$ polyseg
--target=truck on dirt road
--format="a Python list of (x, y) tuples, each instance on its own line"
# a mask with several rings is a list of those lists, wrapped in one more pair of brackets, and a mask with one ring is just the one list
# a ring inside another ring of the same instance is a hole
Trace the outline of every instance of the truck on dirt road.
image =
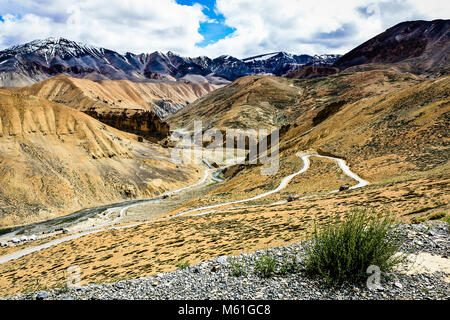
[(299, 199), (301, 197), (298, 195), (291, 195), (293, 196), (289, 196), (287, 200), (289, 202), (295, 201)]

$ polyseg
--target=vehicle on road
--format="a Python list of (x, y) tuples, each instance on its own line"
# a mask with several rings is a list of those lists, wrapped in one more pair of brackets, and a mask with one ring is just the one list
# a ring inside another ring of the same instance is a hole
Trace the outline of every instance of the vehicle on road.
[(298, 195), (294, 195), (290, 196), (287, 200), (289, 202), (295, 201), (299, 199), (301, 197)]

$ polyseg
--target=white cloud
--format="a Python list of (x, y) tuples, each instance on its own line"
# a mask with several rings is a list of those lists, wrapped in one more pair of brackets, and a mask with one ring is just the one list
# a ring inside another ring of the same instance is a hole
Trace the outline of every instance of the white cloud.
[(233, 27), (236, 31), (227, 37), (203, 48), (199, 48), (194, 45), (203, 39), (198, 30), (200, 22), (210, 20), (202, 12), (202, 5), (182, 6), (171, 0), (148, 1), (144, 0), (64, 0), (60, 1), (44, 0), (0, 0), (0, 13), (5, 21), (0, 21), (0, 48), (41, 38), (62, 36), (66, 38), (112, 49), (120, 52), (129, 51), (137, 53), (169, 50), (185, 55), (206, 55), (214, 57), (224, 54), (229, 54), (239, 57), (280, 50), (296, 53), (344, 53), (393, 25), (406, 20), (450, 18), (450, 7), (447, 2), (440, 0), (348, 0), (341, 1), (323, 0), (218, 0), (215, 10), (223, 15), (228, 26)]
[(449, 18), (450, 14), (450, 6), (446, 1), (434, 0), (343, 0), (338, 1), (320, 0), (245, 0), (236, 1), (217, 0), (217, 9), (225, 16), (227, 25), (236, 28), (235, 32), (227, 38), (219, 41), (205, 48), (211, 55), (218, 55), (224, 52), (240, 57), (277, 50), (281, 50), (296, 53), (344, 53), (388, 28), (396, 24), (407, 20)]
[(0, 13), (5, 21), (0, 23), (0, 47), (6, 47), (12, 44), (22, 43), (41, 38), (61, 36), (73, 40), (104, 47), (122, 52), (129, 51), (138, 53), (158, 50), (163, 51), (171, 50), (186, 54), (192, 54), (196, 49), (194, 44), (204, 39), (198, 32), (200, 21), (206, 21), (207, 17), (202, 13), (201, 5), (185, 6), (176, 4), (175, 0), (160, 0), (156, 1), (136, 0), (106, 0), (88, 1), (84, 0), (70, 1), (7, 1), (6, 6), (0, 5)]

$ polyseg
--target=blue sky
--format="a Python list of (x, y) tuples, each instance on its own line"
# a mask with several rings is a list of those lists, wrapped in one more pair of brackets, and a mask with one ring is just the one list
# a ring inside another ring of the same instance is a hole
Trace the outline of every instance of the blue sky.
[(224, 38), (234, 32), (237, 29), (227, 26), (225, 23), (225, 17), (215, 9), (216, 1), (214, 0), (203, 0), (199, 1), (191, 0), (176, 0), (177, 3), (183, 5), (188, 5), (190, 6), (196, 3), (200, 4), (204, 7), (202, 11), (212, 21), (208, 22), (200, 22), (200, 27), (198, 30), (200, 34), (205, 38), (201, 41), (195, 44), (200, 47), (205, 47), (218, 41), (219, 40)]

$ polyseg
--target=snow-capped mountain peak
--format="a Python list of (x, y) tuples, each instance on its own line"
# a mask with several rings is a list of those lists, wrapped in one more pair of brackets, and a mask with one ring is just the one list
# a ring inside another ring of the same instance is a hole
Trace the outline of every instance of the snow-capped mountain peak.
[(239, 59), (229, 55), (223, 55), (214, 59), (203, 56), (194, 58), (184, 57), (170, 51), (166, 53), (158, 51), (151, 53), (134, 54), (129, 52), (122, 54), (108, 49), (85, 44), (58, 37), (53, 37), (14, 46), (0, 52), (0, 86), (19, 85), (30, 84), (58, 74), (65, 74), (75, 77), (87, 77), (100, 80), (105, 79), (128, 79), (134, 81), (148, 81), (152, 79), (165, 79), (169, 80), (184, 79), (200, 79), (204, 81), (217, 81), (221, 83), (234, 80), (242, 76), (258, 74), (270, 74), (281, 76), (294, 69), (306, 64), (319, 64), (332, 63), (339, 56), (333, 55), (316, 56), (302, 55), (295, 55), (283, 52), (275, 52), (263, 54), (244, 59)]
[(5, 50), (6, 51), (14, 51), (18, 54), (42, 54), (51, 57), (59, 56), (63, 57), (68, 55), (77, 57), (83, 54), (88, 53), (98, 54), (101, 50), (101, 48), (65, 39), (66, 38), (60, 38), (52, 37), (40, 40), (35, 40), (31, 42), (21, 45), (17, 45)]

